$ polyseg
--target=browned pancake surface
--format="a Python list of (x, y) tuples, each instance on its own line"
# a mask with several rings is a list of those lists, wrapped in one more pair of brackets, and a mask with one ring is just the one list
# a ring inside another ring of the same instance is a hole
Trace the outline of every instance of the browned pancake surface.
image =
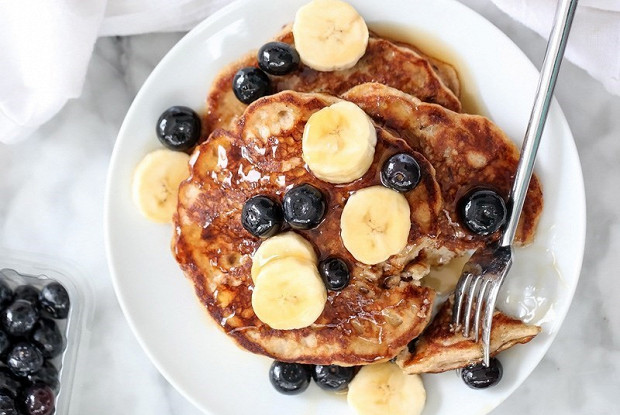
[[(414, 149), (422, 153), (436, 169), (436, 176), (441, 188), (445, 214), (441, 222), (441, 244), (454, 251), (461, 251), (480, 247), (494, 239), (475, 235), (460, 225), (457, 210), (458, 200), (469, 191), (477, 187), (491, 187), (506, 199), (512, 185), (519, 157), (518, 149), (499, 127), (483, 116), (456, 113), (440, 106), (421, 102), (416, 98), (390, 87), (376, 83), (369, 83), (357, 86), (343, 94), (344, 98), (357, 104), (379, 123), (396, 132)], [(531, 181), (515, 239), (521, 243), (531, 243), (543, 206), (542, 188), (535, 174)]]
[[(430, 325), (411, 347), (403, 350), (396, 359), (396, 363), (408, 374), (431, 373), (437, 373), (464, 367), (470, 364), (480, 362), (483, 357), (481, 344), (463, 337), (461, 333), (456, 333), (452, 324), (452, 299), (444, 303)], [(515, 345), (530, 342), (540, 331), (540, 327), (525, 324), (500, 312), (494, 312), (491, 334), (491, 352), (492, 356)]]
[[(387, 39), (399, 46), (413, 51), (424, 58), (428, 60), (432, 68), (437, 74), (441, 80), (457, 97), (461, 97), (461, 85), (458, 74), (455, 67), (441, 60), (428, 55), (415, 46), (404, 42)], [(380, 37), (375, 34), (370, 34), (376, 37)]]
[[(283, 76), (270, 76), (275, 92), (290, 90), (301, 92), (319, 92), (338, 96), (354, 86), (367, 82), (378, 82), (398, 89), (413, 95), (426, 102), (436, 103), (452, 110), (460, 111), (461, 105), (458, 98), (448, 85), (458, 91), (458, 79), (454, 70), (446, 64), (436, 60), (431, 61), (412, 48), (400, 46), (381, 38), (371, 37), (365, 54), (354, 67), (346, 70), (327, 72), (316, 71), (302, 64), (298, 70)], [(239, 69), (249, 66), (258, 66), (256, 52), (252, 52), (222, 70), (215, 79), (207, 99), (206, 128), (208, 134), (218, 128), (227, 128), (234, 119), (242, 114), (246, 106), (236, 99), (232, 89), (232, 81), (235, 74)], [(276, 39), (291, 44), (295, 44), (291, 29), (287, 27)]]
[[(394, 356), (428, 324), (434, 297), (432, 290), (418, 286), (415, 278), (421, 277), (415, 267), (408, 267), (421, 250), (434, 244), (442, 203), (433, 168), (422, 155), (411, 150), (407, 144), (381, 128), (377, 128), (378, 140), (373, 164), (362, 178), (350, 184), (334, 185), (320, 181), (307, 171), (302, 158), (301, 139), (306, 121), (314, 112), (338, 100), (329, 96), (317, 94), (303, 94), (287, 91), (260, 100), (249, 106), (232, 131), (216, 130), (207, 141), (196, 148), (191, 160), (191, 176), (180, 186), (178, 212), (175, 218), (175, 232), (173, 247), (177, 260), (194, 285), (198, 296), (216, 322), (243, 347), (251, 351), (286, 361), (321, 364), (359, 365), (388, 359)], [(314, 245), (321, 259), (334, 254), (349, 262), (352, 276), (350, 285), (340, 292), (329, 292), (324, 312), (312, 326), (295, 330), (275, 330), (260, 321), (252, 311), (251, 298), (253, 286), (250, 274), (251, 258), (261, 241), (244, 230), (241, 224), (241, 210), (246, 200), (257, 194), (266, 194), (280, 200), (287, 189), (302, 183), (310, 183), (323, 191), (327, 198), (328, 213), (317, 229), (299, 232)], [(340, 216), (346, 200), (356, 190), (379, 184), (379, 170), (385, 158), (402, 151), (412, 153), (421, 166), (422, 180), (416, 189), (406, 194), (411, 210), (411, 227), (406, 248), (385, 262), (372, 266), (356, 263), (340, 240)]]

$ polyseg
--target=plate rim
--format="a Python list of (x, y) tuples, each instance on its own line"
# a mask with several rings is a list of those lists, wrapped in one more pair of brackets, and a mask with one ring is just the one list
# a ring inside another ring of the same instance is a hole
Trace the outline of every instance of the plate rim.
[[(104, 196), (104, 243), (106, 258), (115, 295), (125, 319), (138, 343), (151, 362), (161, 374), (180, 394), (197, 408), (207, 414), (213, 414), (212, 410), (206, 407), (187, 392), (166, 367), (164, 363), (156, 356), (141, 334), (130, 311), (125, 294), (121, 288), (119, 274), (112, 247), (111, 201), (115, 184), (114, 177), (114, 168), (120, 156), (122, 137), (126, 136), (129, 122), (137, 108), (136, 103), (150, 86), (158, 71), (170, 61), (176, 50), (194, 36), (198, 36), (210, 26), (215, 24), (230, 13), (256, 0), (235, 0), (209, 16), (181, 38), (164, 56), (151, 72), (139, 90), (126, 113), (118, 133), (109, 163)], [(554, 328), (549, 335), (549, 345), (540, 356), (536, 356), (536, 362), (521, 381), (508, 393), (496, 400), (490, 411), (498, 406), (524, 383), (548, 352), (565, 320), (574, 297), (581, 275), (585, 249), (587, 220), (585, 186), (581, 163), (574, 138), (567, 119), (556, 98), (554, 96), (550, 115), (555, 114), (558, 118), (558, 127), (568, 135), (568, 149), (576, 158), (578, 183), (573, 183), (579, 202), (578, 212), (580, 212), (579, 225), (574, 229), (579, 236), (574, 240), (579, 242), (578, 253), (575, 264), (579, 270), (574, 284), (566, 291), (565, 300), (558, 309), (560, 317), (555, 317), (553, 323)], [(441, 0), (465, 11), (472, 17), (491, 27), (498, 34), (504, 37), (513, 45), (524, 60), (538, 72), (536, 67), (515, 42), (491, 21), (466, 5), (455, 0)]]

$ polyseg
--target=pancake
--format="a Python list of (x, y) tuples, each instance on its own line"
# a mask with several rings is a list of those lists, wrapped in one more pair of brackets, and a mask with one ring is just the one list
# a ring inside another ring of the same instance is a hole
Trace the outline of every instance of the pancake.
[[(369, 39), (368, 47), (365, 54), (352, 69), (329, 72), (320, 72), (301, 64), (299, 69), (285, 76), (270, 76), (274, 92), (289, 90), (300, 92), (318, 92), (338, 96), (354, 86), (366, 82), (379, 82), (411, 94), (426, 102), (436, 103), (456, 111), (460, 111), (461, 105), (457, 95), (446, 85), (450, 85), (458, 92), (458, 78), (454, 69), (447, 64), (437, 60), (430, 61), (414, 49), (397, 45), (387, 40), (374, 36)], [(251, 52), (236, 62), (223, 69), (214, 80), (207, 98), (207, 109), (205, 117), (205, 129), (207, 135), (218, 128), (228, 128), (231, 122), (243, 113), (246, 106), (235, 97), (232, 88), (232, 81), (235, 74), (239, 69), (249, 66), (258, 66), (256, 52)], [(289, 26), (274, 39), (294, 45), (294, 38)]]
[[(418, 336), (430, 321), (435, 292), (419, 285), (418, 281), (428, 270), (414, 262), (421, 250), (434, 247), (442, 204), (441, 196), (434, 169), (421, 154), (412, 150), (404, 141), (377, 126), (377, 143), (373, 164), (362, 178), (344, 185), (333, 185), (319, 180), (306, 170), (302, 157), (301, 140), (306, 121), (315, 112), (340, 100), (326, 95), (287, 91), (258, 100), (249, 106), (230, 131), (219, 129), (195, 149), (190, 162), (191, 176), (180, 185), (178, 210), (175, 216), (175, 233), (172, 244), (177, 261), (194, 286), (196, 294), (218, 325), (242, 347), (250, 351), (283, 361), (316, 364), (361, 365), (390, 359), (403, 349), (410, 340)], [(247, 232), (241, 225), (241, 210), (246, 200), (260, 193), (281, 200), (285, 191), (300, 183), (310, 183), (323, 191), (329, 206), (324, 220), (316, 229), (298, 232), (314, 245), (320, 260), (334, 254), (348, 262), (351, 272), (351, 283), (342, 291), (329, 293), (323, 313), (313, 325), (302, 329), (276, 330), (261, 322), (254, 313), (251, 304), (253, 284), (250, 273), (251, 257), (262, 241)], [(421, 166), (421, 182), (415, 189), (405, 194), (411, 209), (411, 226), (406, 247), (398, 254), (381, 263), (371, 266), (357, 263), (343, 245), (340, 235), (340, 216), (346, 200), (356, 190), (379, 184), (379, 170), (384, 160), (398, 152), (409, 152)]]
[[(464, 367), (470, 364), (481, 362), (483, 358), (481, 344), (469, 339), (464, 338), (461, 333), (454, 333), (452, 322), (452, 298), (442, 305), (437, 315), (425, 331), (410, 347), (403, 350), (396, 359), (396, 363), (408, 374), (437, 373)], [(491, 352), (492, 356), (515, 345), (530, 342), (540, 331), (540, 327), (532, 325), (527, 325), (496, 310), (494, 314), (491, 333)]]
[[(476, 187), (490, 187), (507, 200), (519, 159), (519, 150), (500, 128), (483, 116), (457, 113), (437, 105), (425, 103), (408, 94), (378, 83), (369, 83), (354, 87), (341, 96), (358, 105), (379, 124), (393, 131), (406, 141), (415, 150), (421, 152), (437, 171), (436, 176), (441, 188), (444, 213), (440, 223), (441, 237), (438, 241), (440, 246), (457, 253), (481, 247), (499, 237), (499, 232), (492, 236), (481, 236), (473, 234), (460, 224), (457, 212), (457, 204), (461, 197)], [(537, 176), (532, 176), (516, 235), (516, 243), (527, 244), (533, 241), (543, 205), (542, 189)]]
[[(412, 50), (419, 55), (429, 61), (434, 72), (438, 75), (441, 80), (457, 97), (461, 97), (461, 86), (457, 71), (456, 71), (455, 67), (441, 60), (428, 55), (415, 46), (401, 41), (392, 41), (395, 45)], [(379, 37), (378, 35), (370, 33), (373, 37)]]

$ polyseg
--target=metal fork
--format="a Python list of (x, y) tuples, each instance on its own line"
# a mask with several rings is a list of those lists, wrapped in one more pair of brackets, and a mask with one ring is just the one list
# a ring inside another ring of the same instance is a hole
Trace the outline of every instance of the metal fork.
[(489, 366), (490, 354), (490, 339), (493, 313), (500, 288), (513, 262), (513, 244), (520, 216), (533, 170), (536, 157), (568, 37), (578, 0), (560, 0), (557, 7), (555, 19), (549, 38), (533, 107), (528, 124), (514, 181), (508, 200), (509, 219), (498, 243), (477, 250), (465, 265), (456, 287), (453, 308), (453, 322), (458, 329), (463, 326), (463, 335), (469, 338), (473, 318), (475, 342), (479, 340), (480, 323), (482, 326), (483, 361), (485, 366)]

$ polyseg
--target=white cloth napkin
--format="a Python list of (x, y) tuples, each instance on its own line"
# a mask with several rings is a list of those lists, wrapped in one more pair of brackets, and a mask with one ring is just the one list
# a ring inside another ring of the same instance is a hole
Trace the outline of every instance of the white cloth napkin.
[(13, 143), (25, 138), (56, 114), (69, 99), (80, 96), (94, 44), (98, 36), (123, 35), (168, 31), (186, 31), (231, 0), (34, 0), (0, 1), (0, 143)]
[[(580, 0), (578, 5), (566, 50), (566, 58), (584, 69), (593, 77), (603, 83), (607, 90), (613, 94), (620, 95), (620, 0)], [(550, 32), (558, 0), (492, 0), (500, 9), (546, 38)]]
[(103, 23), (99, 31), (99, 36), (128, 35), (153, 32), (186, 31), (192, 28), (206, 17), (233, 0), (108, 0)]
[[(97, 36), (126, 35), (161, 31), (186, 31), (231, 0), (29, 0), (11, 1), (0, 1), (0, 143), (13, 143), (28, 136), (57, 113), (67, 101), (80, 95), (88, 64)], [(566, 56), (584, 68), (593, 76), (601, 81), (612, 93), (620, 95), (620, 0), (582, 0), (577, 13)], [(493, 0), (502, 10), (545, 36), (549, 32), (557, 0)]]

